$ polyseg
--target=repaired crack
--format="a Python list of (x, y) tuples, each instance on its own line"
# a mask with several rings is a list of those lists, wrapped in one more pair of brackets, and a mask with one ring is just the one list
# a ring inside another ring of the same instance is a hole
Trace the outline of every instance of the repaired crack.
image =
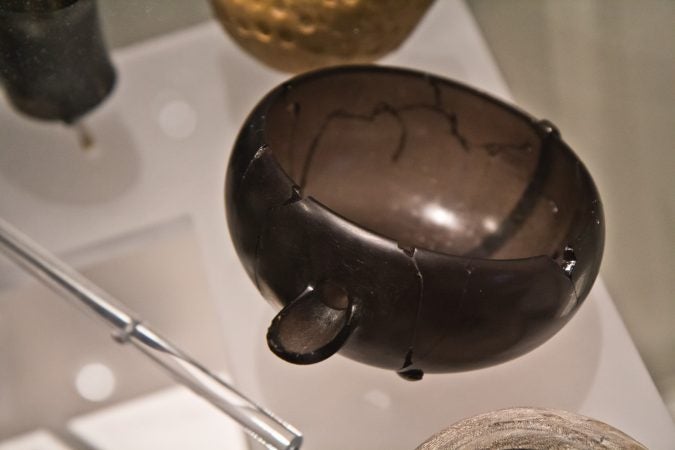
[(258, 273), (260, 248), (262, 237), (270, 225), (270, 216), (277, 210), (303, 200), (302, 193), (299, 187), (293, 184), (291, 194), (287, 200), (280, 204), (268, 208), (264, 215), (263, 225), (257, 237), (254, 252), (254, 262), (253, 267), (254, 277), (254, 282), (257, 288), (260, 288)]
[(397, 374), (402, 378), (408, 381), (418, 381), (422, 379), (424, 375), (423, 369), (415, 368), (413, 366), (413, 350), (411, 347), (407, 352), (404, 363), (401, 369), (397, 370)]
[(299, 185), (305, 187), (310, 169), (319, 144), (323, 135), (330, 124), (336, 119), (349, 119), (369, 123), (373, 123), (381, 114), (389, 114), (398, 122), (401, 132), (396, 149), (394, 151), (394, 157), (401, 152), (405, 145), (407, 137), (405, 129), (405, 125), (397, 111), (392, 106), (385, 103), (380, 103), (374, 107), (370, 113), (366, 114), (355, 114), (343, 109), (338, 109), (331, 112), (325, 117), (319, 129), (310, 144), (302, 169)]
[[(336, 109), (327, 114), (310, 143), (302, 168), (299, 183), (301, 189), (305, 187), (317, 151), (324, 134), (333, 121), (340, 119), (353, 120), (365, 123), (372, 123), (379, 117), (383, 115), (389, 115), (395, 120), (399, 129), (399, 138), (391, 154), (391, 162), (395, 163), (399, 161), (408, 146), (409, 131), (403, 113), (414, 111), (425, 110), (440, 115), (446, 123), (449, 135), (454, 138), (465, 152), (469, 152), (473, 149), (478, 148), (485, 150), (490, 156), (494, 156), (502, 152), (510, 150), (528, 150), (533, 147), (529, 142), (517, 143), (518, 144), (493, 142), (483, 143), (472, 143), (461, 131), (459, 118), (456, 113), (446, 110), (442, 100), (440, 87), (432, 79), (427, 80), (433, 91), (433, 100), (432, 104), (420, 103), (414, 103), (397, 107), (385, 102), (381, 102), (374, 106), (370, 112), (363, 114), (354, 113), (342, 108)], [(297, 102), (291, 102), (287, 108), (297, 116), (300, 106)]]
[(416, 272), (416, 276), (419, 282), (418, 287), (417, 308), (410, 345), (401, 368), (397, 370), (397, 374), (408, 381), (417, 381), (422, 379), (424, 374), (423, 370), (414, 366), (413, 357), (414, 348), (417, 337), (417, 332), (421, 321), (422, 309), (424, 294), (424, 279), (420, 269), (415, 258), (416, 248), (412, 246), (406, 246), (399, 243), (398, 246), (411, 261), (413, 264)]

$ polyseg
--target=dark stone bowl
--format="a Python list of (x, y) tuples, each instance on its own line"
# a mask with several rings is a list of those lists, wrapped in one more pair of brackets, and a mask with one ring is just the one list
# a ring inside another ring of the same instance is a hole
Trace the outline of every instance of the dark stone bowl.
[(318, 71), (296, 77), (273, 90), (257, 105), (242, 128), (229, 163), (226, 186), (227, 219), (240, 260), (264, 297), (283, 308), (273, 321), (267, 337), (271, 350), (289, 362), (304, 364), (318, 362), (338, 351), (349, 358), (380, 367), (394, 369), (407, 379), (420, 379), (424, 372), (452, 372), (488, 366), (517, 357), (546, 341), (570, 319), (590, 290), (600, 267), (604, 237), (604, 221), (600, 199), (589, 173), (549, 122), (537, 120), (502, 102), (467, 86), (428, 74), (378, 66), (347, 66)]

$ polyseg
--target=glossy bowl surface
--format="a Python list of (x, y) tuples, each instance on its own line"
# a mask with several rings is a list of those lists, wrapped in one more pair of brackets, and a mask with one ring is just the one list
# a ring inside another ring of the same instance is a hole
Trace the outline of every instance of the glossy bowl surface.
[(405, 378), (418, 379), (426, 372), (447, 372), (477, 368), (512, 359), (543, 343), (570, 319), (590, 290), (600, 267), (604, 237), (604, 221), (600, 199), (591, 177), (551, 123), (541, 121), (470, 87), (425, 73), (378, 66), (344, 66), (298, 76), (273, 90), (257, 105), (242, 128), (229, 163), (226, 190), (227, 217), (234, 244), (244, 267), (264, 297), (282, 307), (267, 336), (271, 350), (286, 360), (302, 364), (318, 362), (337, 351), (355, 360), (398, 371)]

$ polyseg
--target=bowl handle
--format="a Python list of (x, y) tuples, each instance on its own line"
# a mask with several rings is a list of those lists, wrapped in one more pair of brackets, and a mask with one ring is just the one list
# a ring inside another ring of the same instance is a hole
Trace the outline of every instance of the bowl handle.
[(309, 287), (298, 297), (288, 304), (275, 316), (268, 330), (267, 337), (268, 345), (272, 352), (281, 358), (291, 363), (298, 364), (313, 364), (326, 359), (338, 351), (345, 343), (355, 328), (357, 321), (358, 312), (357, 303), (340, 287), (330, 282), (320, 283), (317, 288)]

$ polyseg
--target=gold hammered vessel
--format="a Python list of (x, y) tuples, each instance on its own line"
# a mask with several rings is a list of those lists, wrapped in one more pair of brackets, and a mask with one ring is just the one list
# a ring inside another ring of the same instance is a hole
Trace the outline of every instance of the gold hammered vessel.
[(269, 66), (286, 72), (299, 72), (336, 64), (371, 62), (397, 48), (412, 31), (434, 0), (211, 0), (216, 14), (226, 31), (241, 47)]

